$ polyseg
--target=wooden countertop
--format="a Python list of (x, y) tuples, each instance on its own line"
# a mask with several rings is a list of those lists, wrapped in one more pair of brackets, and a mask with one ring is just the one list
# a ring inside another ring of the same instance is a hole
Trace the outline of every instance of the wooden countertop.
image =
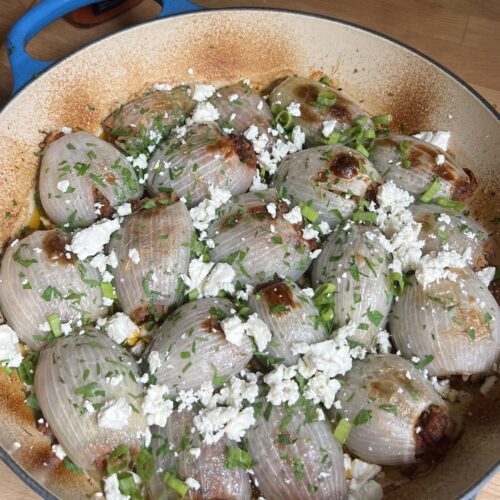
[[(272, 0), (235, 1), (227, 0), (201, 0), (200, 4), (209, 7), (247, 6), (284, 8), (307, 11), (343, 19), (387, 34), (418, 49), (436, 60), (454, 72), (471, 85), (498, 109), (500, 102), (500, 2), (485, 0), (375, 0)], [(41, 58), (56, 59), (101, 36), (154, 17), (159, 8), (153, 0), (145, 0), (142, 4), (103, 25), (89, 29), (78, 29), (61, 20), (57, 21), (47, 28), (29, 44), (30, 54)], [(9, 99), (11, 82), (4, 41), (7, 33), (14, 22), (36, 1), (30, 0), (0, 0), (0, 40), (2, 44), (0, 52), (0, 107)], [(36, 500), (37, 496), (0, 461), (0, 498), (12, 500)], [(478, 500), (494, 500), (500, 498), (500, 472), (490, 482), (478, 496)]]

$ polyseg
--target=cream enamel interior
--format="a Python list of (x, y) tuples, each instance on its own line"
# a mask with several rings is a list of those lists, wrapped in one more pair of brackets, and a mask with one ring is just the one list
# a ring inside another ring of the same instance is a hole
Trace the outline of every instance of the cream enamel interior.
[[(222, 84), (249, 77), (253, 85), (265, 86), (277, 77), (293, 73), (306, 76), (322, 72), (334, 78), (338, 86), (372, 114), (392, 112), (396, 123), (404, 123), (408, 133), (423, 130), (449, 130), (453, 133), (450, 149), (460, 162), (475, 173), (480, 185), (472, 202), (473, 212), (493, 234), (497, 263), (500, 259), (498, 226), (490, 222), (500, 215), (500, 198), (497, 166), (500, 156), (500, 124), (498, 118), (477, 97), (440, 68), (405, 48), (369, 32), (327, 19), (286, 12), (253, 10), (203, 12), (147, 23), (114, 35), (87, 47), (58, 64), (22, 90), (0, 113), (0, 211), (1, 215), (0, 240), (3, 244), (27, 224), (32, 205), (31, 201), (38, 168), (38, 159), (34, 154), (47, 132), (66, 126), (99, 133), (100, 123), (115, 107), (154, 82), (176, 83), (198, 81)], [(484, 417), (468, 423), (465, 434), (444, 462), (438, 465), (431, 475), (413, 481), (388, 493), (388, 498), (455, 498), (467, 492), (497, 462), (500, 455), (500, 404), (493, 391), (485, 403)], [(3, 373), (0, 377), (0, 443), (36, 480), (60, 497), (84, 498), (96, 489), (96, 485), (66, 470), (60, 462), (51, 461), (49, 441), (36, 431), (28, 413), (23, 408), (19, 383), (13, 384)], [(14, 450), (13, 441), (21, 442), (21, 449)]]

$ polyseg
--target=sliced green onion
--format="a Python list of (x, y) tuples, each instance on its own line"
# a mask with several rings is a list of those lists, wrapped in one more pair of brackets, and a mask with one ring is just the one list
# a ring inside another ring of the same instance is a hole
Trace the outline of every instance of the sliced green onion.
[(131, 497), (137, 497), (138, 490), (133, 476), (130, 472), (122, 472), (117, 474), (120, 492), (124, 495), (127, 495)]
[(435, 176), (432, 183), (426, 191), (421, 195), (420, 200), (421, 201), (425, 203), (429, 203), (439, 191), (441, 186), (441, 181), (439, 177)]
[(335, 93), (328, 91), (321, 91), (323, 92), (319, 92), (316, 98), (316, 103), (320, 105), (321, 106), (331, 106), (335, 104), (337, 97)]
[(465, 204), (461, 202), (442, 197), (441, 197), (436, 200), (437, 204), (445, 208), (449, 208), (458, 211), (463, 211), (465, 208)]
[(306, 204), (301, 203), (299, 206), (300, 206), (302, 215), (305, 219), (313, 223), (315, 223), (317, 220), (319, 216), (319, 212), (313, 209), (313, 208)]
[(368, 129), (363, 131), (363, 139), (365, 140), (374, 139), (376, 136), (376, 134), (374, 130), (372, 129)]
[(319, 82), (325, 85), (330, 85), (330, 80), (328, 76), (324, 76), (320, 78)]
[(225, 464), (225, 467), (230, 470), (237, 468), (241, 468), (247, 470), (251, 468), (252, 464), (252, 460), (250, 454), (246, 451), (236, 446), (227, 447), (227, 460)]
[(280, 124), (286, 131), (291, 129), (293, 126), (293, 118), (291, 114), (285, 109), (283, 109), (275, 116), (274, 120), (275, 124)]
[(326, 308), (321, 308), (320, 313), (321, 318), (326, 322), (333, 320), (334, 316), (334, 312), (332, 308), (328, 307), (324, 307)]
[(336, 440), (341, 444), (343, 444), (346, 442), (351, 430), (353, 425), (345, 419), (341, 419), (335, 429), (333, 435)]
[(131, 459), (130, 451), (128, 445), (121, 445), (116, 448), (110, 454), (107, 461), (107, 471), (109, 475), (116, 473), (124, 469), (127, 469), (130, 463)]
[(372, 118), (373, 123), (376, 125), (384, 125), (388, 124), (392, 122), (392, 115), (390, 114), (386, 114), (382, 115), (379, 115)]
[(410, 145), (410, 141), (408, 140), (402, 140), (398, 145), (397, 150), (398, 148), (399, 153), (404, 157), (408, 156)]
[(369, 157), (369, 152), (362, 144), (358, 144), (355, 149), (366, 157)]
[(366, 212), (359, 210), (358, 210), (354, 212), (352, 217), (355, 222), (363, 222), (371, 224), (375, 224), (377, 219), (377, 214), (373, 212)]
[(186, 483), (176, 477), (172, 474), (166, 471), (163, 478), (163, 482), (169, 487), (176, 492), (182, 497), (190, 490)]
[(405, 283), (404, 278), (401, 273), (395, 272), (391, 272), (390, 276), (389, 277), (389, 286), (390, 290), (393, 295), (400, 295), (403, 291), (405, 287)]
[(104, 297), (109, 299), (116, 300), (117, 296), (112, 283), (110, 282), (101, 282), (100, 285), (101, 290), (102, 294)]
[(143, 448), (137, 456), (136, 461), (136, 472), (142, 480), (144, 482), (148, 482), (152, 477), (154, 473), (154, 461), (151, 453), (147, 450)]
[(334, 131), (327, 139), (323, 139), (320, 141), (324, 144), (330, 145), (334, 145), (338, 143), (342, 135), (340, 132), (336, 131)]
[(284, 109), (284, 108), (281, 104), (277, 103), (273, 103), (271, 106), (271, 110), (274, 115), (276, 115)]
[(314, 298), (313, 300), (316, 306), (320, 306), (327, 305), (332, 306), (333, 302), (334, 293), (337, 287), (332, 283), (324, 283), (315, 290)]
[(62, 335), (61, 324), (60, 318), (58, 314), (54, 313), (52, 313), (47, 316), (47, 321), (54, 336), (58, 337)]

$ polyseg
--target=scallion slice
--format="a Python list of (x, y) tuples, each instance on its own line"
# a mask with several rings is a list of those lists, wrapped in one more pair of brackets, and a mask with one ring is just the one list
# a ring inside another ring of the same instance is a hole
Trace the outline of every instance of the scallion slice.
[(392, 122), (392, 115), (390, 114), (385, 114), (383, 115), (379, 115), (372, 118), (374, 125), (384, 125), (388, 124)]
[(130, 451), (128, 445), (120, 445), (111, 452), (108, 458), (107, 463), (107, 471), (109, 475), (116, 473), (122, 470), (127, 469), (130, 463), (131, 459)]
[(291, 114), (285, 109), (283, 109), (275, 116), (274, 120), (275, 124), (279, 124), (282, 126), (285, 131), (290, 131), (293, 126), (293, 118)]
[(369, 152), (362, 144), (358, 144), (355, 149), (366, 157), (369, 157)]
[(321, 91), (323, 92), (319, 92), (316, 98), (316, 103), (320, 105), (321, 106), (332, 106), (335, 104), (336, 100), (337, 97), (335, 93), (328, 91)]
[(142, 480), (144, 482), (148, 482), (152, 477), (154, 473), (154, 461), (151, 453), (147, 450), (143, 448), (138, 454), (136, 460), (136, 472)]
[(117, 296), (112, 283), (110, 282), (101, 282), (100, 285), (101, 290), (102, 294), (104, 297), (112, 300), (116, 300)]
[(449, 208), (458, 211), (463, 211), (465, 208), (465, 204), (461, 202), (442, 197), (441, 197), (436, 200), (437, 204), (445, 208)]
[(429, 203), (436, 195), (439, 191), (441, 186), (441, 181), (439, 177), (435, 176), (432, 183), (426, 191), (421, 195), (420, 200), (421, 201), (425, 203)]
[(402, 161), (402, 167), (408, 169), (412, 168), (411, 167), (411, 161), (408, 159), (406, 159)]
[(137, 497), (138, 490), (133, 476), (130, 472), (122, 472), (117, 474), (120, 492), (124, 495), (127, 495), (131, 497)]
[(319, 82), (325, 85), (330, 85), (330, 81), (329, 77), (325, 76), (324, 76), (320, 78)]
[(178, 478), (172, 474), (168, 472), (166, 472), (163, 477), (163, 482), (170, 488), (176, 492), (182, 497), (190, 490), (186, 483)]
[(61, 325), (61, 321), (59, 315), (55, 313), (52, 313), (47, 316), (47, 321), (54, 336), (58, 337), (62, 335)]
[(377, 219), (377, 214), (374, 212), (366, 212), (359, 210), (358, 210), (354, 212), (352, 217), (354, 222), (362, 222), (371, 224), (375, 224)]
[(251, 468), (252, 464), (252, 460), (250, 454), (246, 451), (236, 446), (227, 447), (227, 460), (225, 464), (225, 467), (230, 470), (237, 468), (241, 468), (247, 470)]
[(303, 203), (299, 205), (301, 209), (302, 216), (309, 221), (313, 223), (315, 223), (317, 220), (319, 216), (319, 212), (315, 210), (311, 207), (308, 205)]
[(346, 420), (345, 419), (341, 419), (337, 425), (334, 431), (333, 435), (336, 440), (341, 444), (343, 444), (346, 442), (352, 428), (352, 424)]

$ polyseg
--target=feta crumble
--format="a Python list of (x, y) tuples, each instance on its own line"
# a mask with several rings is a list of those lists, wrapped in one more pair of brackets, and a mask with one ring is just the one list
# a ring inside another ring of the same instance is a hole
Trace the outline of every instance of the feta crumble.
[(293, 379), (298, 371), (296, 366), (285, 367), (287, 366), (280, 364), (272, 371), (264, 376), (263, 380), (269, 387), (269, 391), (266, 397), (267, 400), (274, 405), (279, 405), (287, 403), (290, 405), (296, 403), (300, 396), (298, 384)]
[(494, 277), (495, 273), (496, 272), (495, 267), (491, 266), (482, 269), (476, 273), (477, 276), (482, 282), (486, 287), (489, 287)]
[(422, 140), (438, 147), (444, 151), (447, 151), (451, 134), (449, 131), (438, 131), (434, 132), (430, 131), (424, 131), (413, 135), (416, 138)]
[(19, 367), (23, 361), (23, 357), (20, 351), (19, 340), (17, 334), (11, 327), (6, 324), (2, 324), (0, 327), (0, 361), (1, 365), (13, 368)]
[(325, 138), (329, 138), (334, 131), (337, 124), (337, 120), (328, 120), (323, 122), (322, 134)]
[(301, 115), (300, 107), (300, 103), (296, 102), (292, 102), (287, 106), (287, 110), (290, 115), (294, 117), (300, 117)]
[(121, 344), (129, 338), (135, 335), (139, 328), (127, 315), (121, 312), (117, 312), (105, 321), (104, 328), (107, 335), (116, 343)]
[(120, 228), (120, 224), (117, 219), (113, 219), (98, 223), (97, 223), (76, 233), (72, 240), (69, 250), (76, 254), (81, 261), (102, 251), (105, 245), (109, 243), (112, 234)]
[(65, 193), (66, 193), (70, 185), (70, 184), (69, 180), (62, 180), (57, 183), (57, 188), (60, 192)]
[(218, 120), (220, 116), (218, 111), (212, 103), (208, 102), (200, 102), (196, 107), (193, 113), (192, 118), (192, 122), (195, 123), (208, 122), (212, 122)]
[(192, 98), (197, 101), (200, 102), (206, 101), (208, 99), (215, 93), (215, 87), (210, 84), (195, 84), (194, 92), (193, 93)]
[(257, 313), (253, 313), (244, 324), (237, 315), (224, 319), (221, 323), (221, 327), (225, 335), (227, 341), (235, 345), (240, 346), (243, 342), (246, 335), (254, 338), (258, 351), (263, 352), (266, 348), (272, 337), (272, 335), (266, 323), (259, 318)]
[(98, 426), (102, 428), (114, 430), (120, 430), (127, 426), (132, 410), (130, 405), (124, 397), (117, 398), (119, 399), (107, 401), (102, 407), (97, 414)]
[(131, 248), (133, 249), (129, 249), (128, 256), (134, 264), (139, 264), (141, 260), (140, 257), (138, 250), (135, 248)]
[(147, 390), (146, 395), (142, 404), (142, 411), (146, 416), (148, 425), (156, 425), (162, 427), (166, 425), (167, 421), (173, 410), (173, 401), (164, 398), (169, 393), (167, 385), (150, 385)]
[(302, 213), (300, 207), (296, 206), (289, 212), (284, 214), (283, 213), (283, 218), (288, 222), (292, 224), (297, 224), (302, 222)]
[(53, 453), (57, 456), (56, 457), (60, 459), (60, 460), (64, 460), (64, 459), (67, 455), (63, 448), (60, 444), (53, 444), (51, 448)]
[(201, 486), (199, 482), (195, 479), (191, 477), (187, 477), (184, 482), (190, 489), (194, 489), (196, 491), (200, 490)]
[(268, 213), (270, 214), (272, 218), (276, 218), (277, 211), (276, 208), (276, 204), (274, 203), (269, 203), (266, 207)]
[(122, 494), (119, 488), (119, 481), (116, 473), (109, 476), (104, 479), (104, 491), (106, 500), (129, 500), (130, 496)]
[(200, 231), (206, 230), (211, 222), (217, 218), (216, 210), (229, 201), (231, 197), (231, 192), (227, 190), (215, 187), (213, 185), (209, 185), (209, 197), (206, 198), (195, 207), (190, 209), (190, 215), (193, 221), (193, 226)]
[(460, 269), (468, 266), (472, 262), (471, 253), (471, 249), (467, 248), (463, 255), (455, 251), (450, 251), (432, 252), (426, 255), (421, 259), (416, 267), (415, 274), (417, 281), (424, 289), (432, 283), (445, 279), (456, 280), (456, 276), (450, 268)]

